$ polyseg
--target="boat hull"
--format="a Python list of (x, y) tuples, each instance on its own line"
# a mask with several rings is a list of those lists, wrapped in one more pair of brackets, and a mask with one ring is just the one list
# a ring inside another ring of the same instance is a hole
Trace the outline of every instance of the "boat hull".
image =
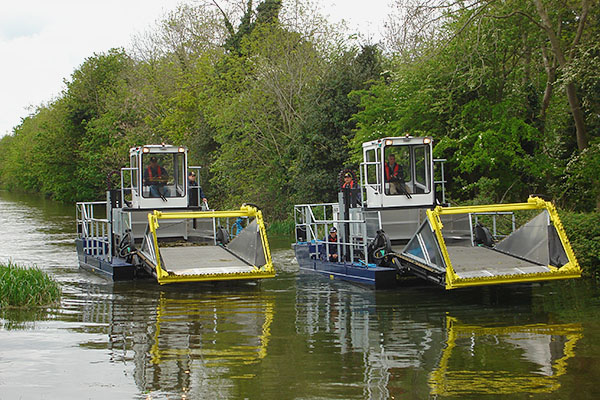
[(111, 262), (103, 258), (84, 252), (83, 239), (75, 239), (79, 263), (80, 267), (104, 278), (114, 281), (118, 281), (133, 280), (136, 276), (136, 266), (119, 257), (113, 257)]
[(355, 263), (345, 262), (333, 262), (322, 260), (310, 255), (315, 253), (315, 244), (305, 243), (295, 243), (293, 246), (298, 264), (301, 270), (314, 272), (328, 276), (331, 280), (335, 279), (367, 285), (377, 288), (388, 288), (396, 286), (397, 282), (397, 270), (393, 268), (359, 265)]

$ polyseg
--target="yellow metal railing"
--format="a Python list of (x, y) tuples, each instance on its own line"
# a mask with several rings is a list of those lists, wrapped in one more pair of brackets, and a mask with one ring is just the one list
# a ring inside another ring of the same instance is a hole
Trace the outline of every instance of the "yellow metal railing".
[[(427, 216), (439, 244), (446, 268), (446, 276), (445, 281), (446, 289), (451, 289), (469, 286), (536, 281), (559, 279), (576, 278), (581, 276), (581, 269), (578, 263), (554, 205), (537, 197), (530, 197), (526, 203), (520, 203), (454, 207), (443, 207), (439, 206), (432, 210), (427, 210)], [(484, 277), (476, 277), (462, 278), (457, 275), (452, 265), (442, 232), (443, 225), (440, 216), (445, 215), (467, 214), (471, 213), (512, 211), (525, 210), (542, 210), (546, 209), (555, 228), (569, 261), (560, 268), (548, 265), (550, 271), (516, 275), (504, 275)]]
[[(163, 212), (156, 210), (152, 213), (148, 213), (148, 225), (156, 252), (156, 264), (155, 268), (157, 280), (161, 284), (176, 282), (192, 282), (207, 281), (270, 278), (275, 276), (275, 270), (273, 265), (262, 212), (255, 207), (247, 205), (242, 205), (239, 210), (223, 211), (202, 211), (180, 212)], [(233, 218), (235, 217), (244, 217), (255, 218), (259, 229), (259, 233), (262, 243), (262, 249), (266, 263), (261, 266), (253, 266), (252, 271), (248, 272), (241, 272), (222, 274), (216, 273), (205, 275), (179, 275), (171, 274), (162, 267), (157, 234), (157, 230), (159, 226), (159, 220), (164, 219), (204, 219)]]

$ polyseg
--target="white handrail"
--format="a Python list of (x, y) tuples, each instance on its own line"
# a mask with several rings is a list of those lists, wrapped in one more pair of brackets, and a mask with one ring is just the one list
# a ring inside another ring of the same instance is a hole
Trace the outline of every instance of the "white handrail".
[(106, 206), (106, 202), (98, 201), (93, 202), (76, 202), (76, 221), (78, 228), (78, 238), (82, 239), (84, 252), (102, 258), (110, 260), (112, 256), (111, 251), (111, 247), (109, 231), (109, 222), (108, 218), (98, 218), (94, 216), (96, 206)]
[[(368, 256), (367, 251), (368, 246), (366, 232), (363, 232), (363, 241), (359, 243), (340, 241), (344, 239), (340, 237), (337, 242), (331, 242), (321, 239), (319, 235), (319, 227), (324, 226), (326, 235), (329, 227), (341, 224), (354, 224), (362, 227), (366, 222), (365, 218), (356, 220), (336, 219), (316, 219), (314, 209), (322, 207), (324, 216), (328, 214), (327, 207), (331, 207), (331, 213), (333, 218), (333, 207), (339, 205), (336, 203), (322, 203), (320, 204), (308, 204), (296, 205), (294, 208), (295, 227), (305, 227), (307, 236), (305, 240), (310, 242), (312, 240), (316, 245), (323, 244), (326, 246), (326, 253), (329, 254), (329, 246), (335, 244), (338, 248), (338, 254), (340, 254), (341, 246), (349, 246), (351, 259), (354, 259), (355, 249), (362, 249), (364, 259), (362, 260), (366, 265)], [(302, 222), (298, 222), (298, 214), (302, 215)], [(298, 240), (298, 233), (296, 230), (296, 240)]]

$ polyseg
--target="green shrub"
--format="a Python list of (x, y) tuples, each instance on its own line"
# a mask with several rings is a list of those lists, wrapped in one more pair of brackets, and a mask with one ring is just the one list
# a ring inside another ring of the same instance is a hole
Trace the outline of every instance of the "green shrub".
[(597, 278), (600, 277), (600, 212), (586, 213), (563, 212), (560, 212), (560, 217), (572, 247), (579, 263), (584, 271), (584, 275)]
[(267, 233), (277, 235), (291, 235), (294, 233), (295, 223), (292, 217), (281, 221), (274, 221), (267, 225)]
[(61, 290), (59, 284), (46, 273), (36, 267), (32, 267), (28, 268), (17, 265), (9, 261), (7, 264), (0, 264), (0, 307), (32, 307), (49, 305), (57, 301), (61, 295)]

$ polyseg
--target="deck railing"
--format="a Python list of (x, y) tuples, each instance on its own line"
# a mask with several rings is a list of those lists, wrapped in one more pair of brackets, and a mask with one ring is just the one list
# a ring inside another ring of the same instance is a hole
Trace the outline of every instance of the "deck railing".
[(106, 202), (97, 201), (99, 202), (80, 202), (76, 203), (76, 218), (78, 238), (82, 240), (83, 245), (83, 249), (86, 254), (95, 256), (106, 260), (111, 261), (112, 257), (112, 242), (110, 239), (110, 231), (109, 222), (106, 216)]
[[(366, 222), (362, 215), (357, 219), (344, 220), (339, 218), (339, 214), (338, 203), (322, 203), (318, 204), (305, 204), (295, 205), (294, 211), (296, 243), (302, 242), (315, 243), (314, 252), (311, 253), (311, 257), (320, 258), (319, 249), (320, 245), (325, 245), (325, 254), (330, 255), (330, 246), (336, 246), (337, 253), (341, 262), (343, 256), (347, 256), (351, 261), (357, 261), (368, 264), (368, 240), (366, 230)], [(326, 240), (328, 236), (331, 227), (335, 227), (337, 231), (337, 242), (330, 242)], [(348, 241), (345, 240), (345, 226), (348, 230)]]

